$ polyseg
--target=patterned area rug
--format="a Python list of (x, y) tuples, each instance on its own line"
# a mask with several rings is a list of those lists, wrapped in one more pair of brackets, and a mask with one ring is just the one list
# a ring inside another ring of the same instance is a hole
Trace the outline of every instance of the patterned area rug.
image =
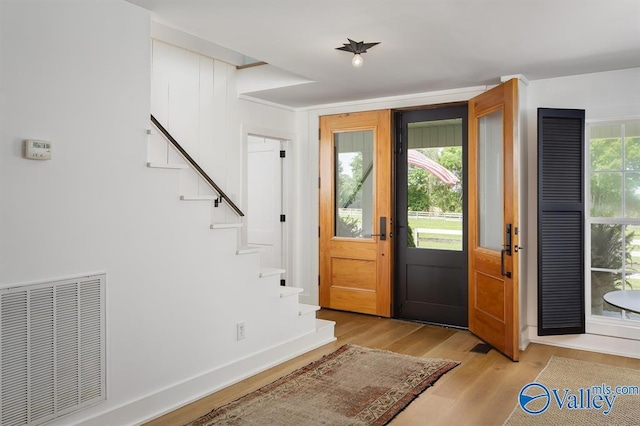
[(236, 425), (382, 425), (387, 423), (423, 391), (459, 363), (451, 360), (417, 358), (386, 351), (377, 350), (346, 344), (334, 352), (268, 385), (191, 422), (186, 426)]
[(510, 426), (533, 425), (564, 426), (573, 425), (579, 426), (594, 425), (640, 425), (640, 370), (619, 367), (553, 356), (532, 384), (525, 385), (519, 395), (519, 401), (504, 425)]

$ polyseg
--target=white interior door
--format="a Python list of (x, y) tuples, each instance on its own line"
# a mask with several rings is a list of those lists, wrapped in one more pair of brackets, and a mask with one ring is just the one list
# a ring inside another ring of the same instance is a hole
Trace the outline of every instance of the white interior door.
[(282, 206), (282, 160), (280, 156), (281, 142), (278, 140), (248, 135), (248, 187), (247, 220), (247, 241), (249, 246), (258, 246), (264, 249), (261, 255), (261, 267), (283, 268), (283, 247), (282, 242), (283, 226), (279, 216), (283, 213)]

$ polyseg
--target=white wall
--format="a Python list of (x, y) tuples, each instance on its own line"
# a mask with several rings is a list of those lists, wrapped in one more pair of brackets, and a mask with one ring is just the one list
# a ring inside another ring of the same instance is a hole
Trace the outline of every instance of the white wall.
[[(180, 179), (174, 170), (146, 169), (150, 103), (150, 13), (121, 0), (13, 0), (0, 2), (0, 243), (0, 287), (103, 271), (107, 277), (107, 401), (49, 424), (58, 425), (87, 421), (94, 424), (126, 424), (138, 422), (275, 362), (272, 356), (248, 363), (294, 337), (291, 330), (272, 327), (282, 316), (266, 299), (264, 282), (258, 285), (258, 257), (236, 256), (236, 230), (210, 231), (211, 209), (179, 201)], [(241, 119), (232, 69), (224, 89), (227, 93), (224, 155), (225, 169), (221, 174), (231, 193), (241, 194), (241, 123), (293, 127), (292, 112), (275, 113), (269, 108), (246, 112), (257, 119)], [(20, 157), (23, 138), (46, 139), (54, 144), (52, 161), (31, 161)], [(245, 320), (247, 339), (236, 342), (236, 324)], [(276, 354), (280, 360), (296, 354), (282, 350)], [(277, 117), (265, 124), (264, 117)]]

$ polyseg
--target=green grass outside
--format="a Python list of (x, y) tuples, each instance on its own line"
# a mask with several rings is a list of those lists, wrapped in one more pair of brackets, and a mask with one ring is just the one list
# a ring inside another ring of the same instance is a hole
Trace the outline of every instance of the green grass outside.
[[(417, 241), (415, 241), (417, 248), (423, 248), (449, 250), (462, 250), (462, 235), (441, 234), (431, 232), (427, 233), (420, 233)], [(443, 230), (457, 230), (462, 231), (462, 221), (454, 220), (449, 220), (433, 218), (422, 219), (408, 218), (409, 225), (413, 230), (420, 228)]]
[(413, 228), (426, 228), (435, 229), (458, 230), (462, 230), (462, 221), (456, 220), (449, 220), (433, 218), (425, 218), (427, 219), (419, 218), (418, 219), (412, 218), (408, 218), (409, 225)]
[(443, 240), (431, 240), (427, 241), (421, 238), (417, 245), (418, 248), (438, 249), (443, 250), (451, 250), (462, 251), (462, 241), (455, 242), (457, 241)]

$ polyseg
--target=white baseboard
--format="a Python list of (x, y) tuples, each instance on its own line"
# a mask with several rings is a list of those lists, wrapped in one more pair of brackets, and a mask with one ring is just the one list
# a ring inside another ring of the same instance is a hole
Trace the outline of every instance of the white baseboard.
[(120, 425), (137, 425), (142, 424), (217, 391), (300, 355), (336, 340), (333, 333), (333, 327), (324, 327), (323, 329), (305, 334), (299, 337), (225, 365), (186, 381), (131, 402), (120, 407), (116, 407), (75, 424), (87, 426)]
[(628, 357), (635, 358), (640, 358), (640, 340), (592, 334), (583, 334), (552, 336), (538, 336), (538, 331), (536, 326), (528, 326), (527, 330), (528, 340), (532, 343), (537, 343), (561, 347)]

